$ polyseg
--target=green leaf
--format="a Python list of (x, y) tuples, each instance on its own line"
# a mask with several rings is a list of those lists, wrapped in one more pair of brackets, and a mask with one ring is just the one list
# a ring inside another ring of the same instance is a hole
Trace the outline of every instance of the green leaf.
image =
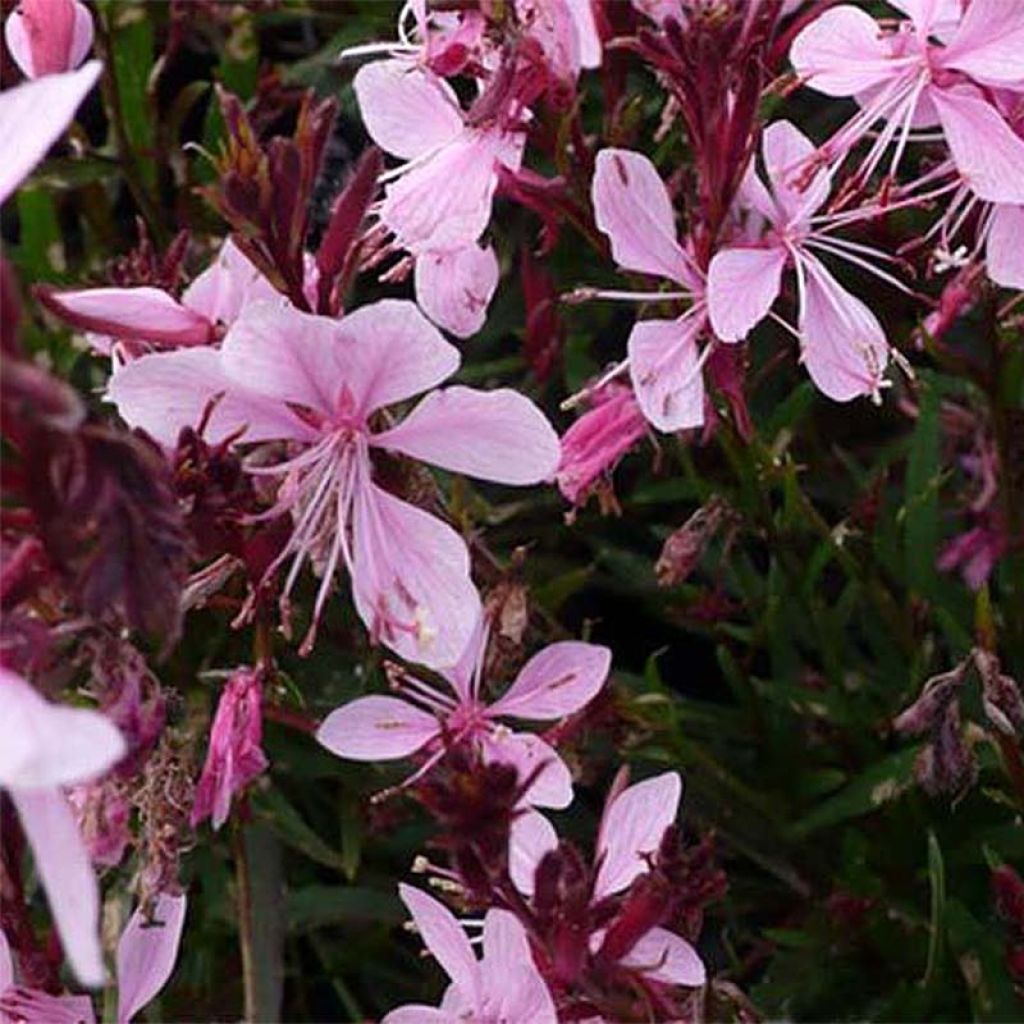
[(379, 890), (366, 887), (314, 885), (297, 890), (289, 894), (287, 904), (287, 918), (290, 932), (306, 931), (334, 925), (355, 923), (392, 924), (400, 923), (404, 916), (397, 898)]
[(920, 594), (929, 595), (933, 591), (937, 576), (935, 564), (940, 534), (938, 503), (940, 438), (939, 408), (940, 392), (933, 375), (924, 373), (920, 379), (920, 400), (918, 420), (911, 438), (906, 477), (904, 514), (906, 571), (909, 585)]
[(287, 844), (317, 862), (347, 874), (352, 862), (327, 843), (308, 825), (299, 812), (286, 798), (279, 789), (272, 788), (256, 795), (253, 801), (254, 810), (257, 817), (261, 819)]
[(934, 832), (930, 830), (928, 837), (928, 869), (931, 895), (930, 936), (926, 969), (921, 984), (928, 989), (935, 983), (941, 963), (944, 946), (945, 930), (945, 907), (946, 893), (945, 870), (942, 851)]

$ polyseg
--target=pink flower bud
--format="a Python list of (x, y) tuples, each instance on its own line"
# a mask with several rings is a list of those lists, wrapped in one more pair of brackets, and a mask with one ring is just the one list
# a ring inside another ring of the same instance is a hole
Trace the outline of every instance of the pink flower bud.
[(229, 815), (232, 797), (266, 769), (268, 762), (261, 748), (262, 727), (261, 710), (261, 677), (257, 670), (242, 667), (232, 675), (222, 693), (211, 729), (207, 758), (197, 788), (191, 818), (193, 827), (210, 816), (214, 828), (219, 829)]
[(22, 0), (5, 24), (5, 39), (12, 57), (27, 77), (32, 78), (74, 70), (83, 62), (92, 46), (94, 31), (92, 17), (87, 8), (77, 0)]

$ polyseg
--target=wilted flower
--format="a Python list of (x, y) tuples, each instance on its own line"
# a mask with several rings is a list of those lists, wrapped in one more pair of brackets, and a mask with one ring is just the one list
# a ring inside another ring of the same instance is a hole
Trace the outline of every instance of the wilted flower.
[(699, 562), (708, 544), (724, 523), (736, 515), (725, 500), (715, 495), (705, 506), (700, 508), (679, 528), (672, 533), (665, 542), (655, 567), (658, 583), (662, 586), (677, 586), (686, 580)]
[(133, 837), (129, 826), (131, 806), (121, 784), (109, 777), (104, 779), (74, 786), (68, 790), (67, 795), (76, 816), (81, 835), (94, 864), (103, 867), (116, 866), (122, 861), (125, 849)]
[(268, 762), (262, 750), (261, 673), (257, 670), (242, 668), (232, 673), (221, 694), (211, 728), (207, 756), (196, 791), (190, 820), (193, 827), (210, 816), (214, 830), (221, 828), (229, 815), (231, 801), (268, 767)]
[(26, 76), (31, 79), (74, 70), (84, 61), (92, 46), (94, 33), (92, 16), (86, 6), (77, 0), (21, 0), (8, 18), (4, 29), (5, 41), (12, 57)]

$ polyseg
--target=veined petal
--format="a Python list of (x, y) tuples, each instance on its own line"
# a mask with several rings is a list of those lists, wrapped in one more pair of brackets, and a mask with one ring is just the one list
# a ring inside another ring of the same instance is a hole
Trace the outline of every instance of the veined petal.
[(0, 204), (2, 204), (43, 158), (71, 121), (77, 109), (98, 78), (102, 67), (100, 61), (90, 61), (77, 71), (45, 76), (36, 80), (23, 83), (0, 93), (0, 139), (17, 140), (14, 145), (8, 140), (0, 170)]
[[(534, 1024), (557, 1024), (558, 1019), (549, 989), (534, 965), (528, 947), (524, 958), (513, 963), (485, 958), (481, 965), (483, 996), (486, 1012), (475, 1018), (459, 1017), (460, 1021), (474, 1019), (482, 1021), (519, 1022)], [(507, 911), (491, 910), (487, 915), (500, 914), (512, 917)]]
[(415, 262), (414, 281), (417, 301), (424, 312), (438, 325), (460, 338), (467, 338), (477, 333), (484, 325), (488, 307), (498, 285), (499, 275), (498, 261), (492, 246), (482, 247), (475, 242), (470, 245), (444, 252), (429, 252), (419, 255)]
[(561, 456), (558, 438), (547, 419), (529, 399), (514, 390), (505, 388), (485, 392), (461, 386), (455, 386), (429, 393), (400, 424), (372, 438), (374, 444), (450, 470), (483, 479), (515, 485), (533, 484), (551, 478)]
[(989, 277), (997, 284), (1009, 288), (1024, 289), (1024, 205), (998, 204), (993, 211), (986, 246), (986, 264)]
[(987, 101), (978, 90), (968, 86), (960, 86), (949, 89), (930, 88), (929, 95), (937, 110), (950, 151), (963, 179), (979, 197), (997, 203), (1024, 203), (1024, 140), (1016, 135), (994, 106)]
[(138, 907), (129, 920), (119, 940), (116, 957), (118, 990), (117, 1024), (128, 1024), (134, 1016), (158, 995), (172, 974), (178, 953), (184, 924), (187, 902), (185, 895), (159, 893), (155, 899), (152, 924)]
[(704, 316), (685, 316), (676, 320), (649, 320), (638, 322), (631, 332), (628, 343), (630, 374), (638, 403), (649, 422), (659, 430), (669, 432), (700, 426), (703, 422), (704, 387), (699, 362), (697, 338), (705, 326)]
[(28, 683), (13, 672), (0, 668), (0, 703), (4, 711), (0, 718), (0, 785), (13, 788), (35, 789), (86, 782), (100, 775), (117, 762), (125, 753), (125, 743), (118, 728), (104, 715), (94, 710), (72, 707), (47, 701)]
[(961, 0), (888, 0), (890, 5), (904, 12), (914, 23), (917, 34), (923, 39), (933, 35), (944, 40), (957, 28), (961, 19)]
[(655, 927), (640, 939), (619, 962), (623, 966), (640, 970), (647, 979), (664, 983), (694, 987), (702, 986), (706, 980), (706, 970), (702, 961), (690, 943), (681, 937), (663, 928)]
[(182, 304), (203, 317), (210, 323), (232, 324), (248, 304), (260, 301), (280, 301), (280, 295), (274, 287), (252, 263), (229, 237), (210, 266), (195, 279), (182, 295)]
[(35, 862), (67, 959), (82, 985), (99, 988), (104, 982), (105, 974), (99, 936), (99, 893), (89, 854), (81, 838), (75, 818), (63, 793), (57, 788), (24, 789), (12, 788), (9, 792), (34, 855)]
[(445, 80), (418, 65), (402, 60), (377, 60), (365, 65), (356, 73), (353, 84), (364, 125), (374, 142), (387, 152), (407, 161), (453, 141), (463, 131), (463, 119), (456, 95)]
[(509, 869), (510, 875), (517, 889), (526, 896), (533, 896), (536, 869), (544, 855), (558, 846), (558, 835), (548, 819), (535, 810), (530, 810), (514, 818), (510, 830)]
[(553, 748), (537, 736), (529, 733), (513, 733), (506, 730), (499, 730), (483, 738), (480, 744), (484, 761), (511, 765), (516, 768), (521, 783), (540, 768), (532, 784), (522, 798), (523, 806), (538, 806), (559, 809), (567, 807), (571, 804), (573, 795), (571, 774), (565, 763)]
[(765, 317), (779, 294), (782, 274), (787, 258), (786, 250), (776, 247), (764, 248), (734, 248), (721, 250), (714, 256), (709, 267), (707, 292), (709, 317), (713, 331), (723, 341), (732, 342), (741, 340)]
[(400, 500), (366, 480), (357, 489), (353, 521), (353, 589), (357, 611), (374, 637), (408, 660), (439, 668), (452, 665), (459, 659), (473, 631), (480, 612), (480, 598), (471, 581), (469, 559), (465, 543), (453, 529), (429, 513)]
[(456, 371), (460, 362), (459, 351), (447, 341), (414, 304), (406, 300), (385, 299), (360, 308), (345, 316), (341, 322), (341, 332), (347, 343), (343, 353), (346, 381), (357, 401), (358, 410), (363, 417), (388, 405), (405, 400), (437, 386)]
[(779, 211), (773, 219), (778, 223), (780, 212), (787, 223), (798, 223), (807, 219), (826, 201), (831, 187), (831, 175), (826, 167), (819, 168), (805, 187), (800, 189), (794, 187), (794, 180), (815, 152), (815, 145), (792, 122), (781, 120), (766, 126), (762, 138), (762, 152), (772, 194)]
[(400, 897), (410, 913), (424, 944), (456, 985), (467, 994), (478, 996), (480, 987), (479, 968), (468, 939), (451, 911), (437, 900), (417, 888), (404, 884), (399, 884)]
[(439, 735), (439, 724), (436, 718), (404, 701), (394, 697), (373, 695), (354, 700), (332, 711), (318, 729), (316, 735), (318, 742), (339, 757), (362, 761), (389, 760), (408, 756), (420, 749)]
[(244, 427), (246, 442), (276, 439), (312, 440), (316, 435), (312, 427), (297, 417), (283, 402), (246, 389), (225, 373), (220, 351), (209, 348), (192, 348), (145, 355), (117, 369), (109, 380), (106, 398), (116, 406), (120, 415), (129, 425), (143, 429), (161, 444), (173, 448), (183, 427), (198, 427), (211, 401), (219, 395), (203, 436), (212, 443), (217, 443)]
[(622, 268), (669, 279), (686, 284), (690, 278), (686, 256), (678, 241), (672, 203), (664, 184), (650, 160), (641, 154), (623, 149), (605, 149), (598, 153), (592, 189), (592, 197), (597, 225), (610, 239), (614, 259)]
[(156, 345), (177, 346), (205, 345), (212, 339), (212, 324), (206, 317), (180, 303), (163, 290), (147, 286), (126, 288), (107, 287), (65, 291), (40, 290), (40, 299), (49, 310), (79, 330), (95, 332), (121, 339), (148, 342)]
[(961, 71), (982, 84), (998, 87), (1024, 84), (1024, 5), (1006, 0), (972, 0), (964, 13), (958, 29), (939, 54), (940, 65)]
[(682, 782), (677, 772), (667, 772), (631, 786), (618, 795), (607, 808), (601, 822), (597, 840), (598, 872), (594, 887), (595, 900), (622, 890), (647, 868), (647, 856), (657, 851), (667, 828), (675, 822), (682, 793)]
[(798, 33), (790, 49), (790, 59), (797, 73), (812, 88), (831, 96), (853, 96), (904, 72), (899, 65), (888, 65), (891, 52), (874, 19), (864, 11), (850, 5), (841, 5), (827, 10)]
[(542, 720), (556, 718), (573, 713), (588, 704), (604, 686), (611, 664), (611, 651), (602, 646), (576, 641), (562, 641), (547, 646), (528, 661), (504, 695), (490, 707), (492, 715)]

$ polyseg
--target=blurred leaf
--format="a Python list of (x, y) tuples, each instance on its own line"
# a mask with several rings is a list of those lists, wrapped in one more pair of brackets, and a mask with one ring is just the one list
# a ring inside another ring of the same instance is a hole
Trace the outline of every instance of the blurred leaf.
[(360, 887), (324, 886), (310, 886), (289, 893), (287, 905), (287, 913), (290, 933), (301, 932), (329, 926), (369, 923), (399, 924), (404, 916), (397, 896), (391, 896), (377, 889)]
[(905, 516), (906, 560), (908, 584), (923, 596), (932, 593), (937, 575), (936, 562), (939, 538), (938, 496), (940, 431), (939, 412), (940, 396), (935, 377), (931, 374), (923, 374), (919, 383), (920, 402), (918, 419), (911, 440), (907, 469), (904, 512)]

